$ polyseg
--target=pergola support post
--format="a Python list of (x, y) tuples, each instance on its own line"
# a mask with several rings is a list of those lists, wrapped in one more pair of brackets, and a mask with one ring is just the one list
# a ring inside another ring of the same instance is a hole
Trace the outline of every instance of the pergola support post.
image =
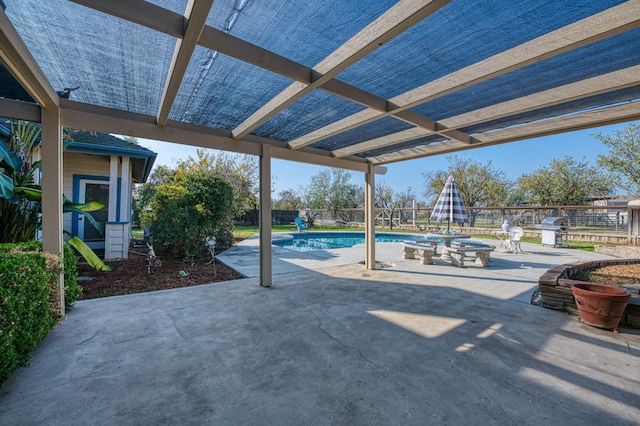
[(365, 175), (365, 246), (366, 250), (365, 261), (365, 268), (371, 270), (375, 269), (375, 165), (371, 164), (369, 166), (369, 171)]
[[(42, 234), (43, 252), (63, 256), (63, 218), (62, 211), (63, 187), (62, 178), (63, 174), (62, 137), (62, 128), (60, 110), (58, 106), (51, 105), (42, 109), (41, 115), (42, 133), (41, 144), (42, 158)], [(60, 303), (59, 310), (64, 317), (65, 311), (64, 279), (62, 271), (58, 274), (59, 291), (60, 295), (59, 299)]]
[(108, 222), (114, 222), (117, 220), (118, 192), (118, 181), (119, 161), (119, 157), (112, 155), (110, 158), (109, 190), (108, 213)]
[(272, 220), (271, 201), (271, 146), (265, 144), (262, 148), (262, 154), (260, 157), (260, 201), (259, 231), (260, 245), (260, 285), (264, 287), (270, 287), (272, 284), (272, 259), (271, 236), (271, 224)]

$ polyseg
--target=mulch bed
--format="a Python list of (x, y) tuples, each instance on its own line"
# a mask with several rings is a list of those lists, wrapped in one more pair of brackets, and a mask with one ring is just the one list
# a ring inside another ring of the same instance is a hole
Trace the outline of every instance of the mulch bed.
[[(79, 300), (160, 290), (206, 284), (217, 282), (241, 279), (242, 275), (220, 263), (216, 262), (216, 274), (212, 265), (205, 260), (196, 260), (193, 265), (188, 261), (159, 254), (163, 265), (148, 272), (146, 255), (142, 254), (136, 254), (137, 249), (132, 249), (129, 259), (106, 262), (113, 267), (113, 271), (97, 271), (86, 264), (78, 263), (79, 284), (83, 287), (83, 293)], [(614, 265), (592, 271), (586, 277), (577, 278), (612, 286), (640, 283), (640, 263), (630, 265)], [(182, 277), (180, 271), (184, 271), (187, 275)], [(145, 248), (139, 251), (146, 252)]]
[(587, 279), (589, 281), (605, 285), (616, 286), (634, 284), (640, 284), (640, 264), (631, 264), (627, 265), (611, 265), (589, 271)]
[(78, 283), (83, 289), (80, 300), (144, 292), (206, 284), (243, 278), (240, 274), (217, 261), (215, 275), (213, 265), (204, 260), (196, 260), (192, 266), (191, 261), (159, 255), (163, 265), (148, 272), (146, 256), (130, 252), (129, 259), (116, 261), (107, 261), (106, 263), (113, 267), (113, 271), (97, 271), (85, 263), (78, 263)]

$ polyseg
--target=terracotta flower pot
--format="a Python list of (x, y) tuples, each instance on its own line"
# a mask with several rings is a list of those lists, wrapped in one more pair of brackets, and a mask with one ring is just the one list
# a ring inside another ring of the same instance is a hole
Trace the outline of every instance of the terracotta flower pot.
[(573, 284), (571, 287), (579, 313), (581, 321), (587, 324), (600, 328), (612, 330), (616, 331), (631, 295), (627, 291), (615, 287), (593, 284)]

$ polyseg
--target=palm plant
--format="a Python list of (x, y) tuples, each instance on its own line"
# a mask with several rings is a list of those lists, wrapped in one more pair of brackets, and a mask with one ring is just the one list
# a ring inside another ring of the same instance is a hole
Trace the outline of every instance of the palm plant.
[(41, 201), (38, 197), (39, 186), (35, 184), (35, 174), (41, 167), (41, 161), (30, 162), (40, 134), (40, 128), (25, 122), (11, 122), (11, 134), (7, 146), (0, 144), (1, 165), (3, 172), (0, 176), (0, 242), (9, 243), (28, 241), (33, 238), (40, 224)]
[[(36, 177), (41, 167), (41, 160), (32, 161), (34, 152), (38, 145), (41, 129), (38, 124), (20, 121), (16, 122), (11, 121), (10, 126), (10, 136), (6, 144), (0, 143), (0, 210), (0, 243), (15, 243), (33, 240), (42, 223), (42, 187), (36, 183)], [(102, 233), (103, 229), (102, 224), (98, 223), (89, 212), (98, 210), (105, 207), (104, 203), (97, 200), (82, 204), (73, 203), (63, 196), (63, 212), (73, 212), (84, 215), (87, 220)], [(92, 265), (100, 269), (109, 269), (101, 261), (94, 265), (96, 257), (90, 248), (75, 236), (70, 242), (86, 259), (93, 258)]]

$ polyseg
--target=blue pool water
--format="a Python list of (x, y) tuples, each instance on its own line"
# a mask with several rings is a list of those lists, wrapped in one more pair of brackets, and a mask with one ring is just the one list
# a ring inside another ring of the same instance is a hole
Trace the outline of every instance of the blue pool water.
[[(272, 244), (278, 246), (297, 251), (311, 251), (331, 249), (348, 248), (358, 244), (364, 244), (364, 232), (310, 232), (308, 233), (303, 233), (279, 235), (272, 240)], [(376, 233), (376, 242), (401, 242), (407, 240), (429, 239), (424, 235), (384, 233)]]

